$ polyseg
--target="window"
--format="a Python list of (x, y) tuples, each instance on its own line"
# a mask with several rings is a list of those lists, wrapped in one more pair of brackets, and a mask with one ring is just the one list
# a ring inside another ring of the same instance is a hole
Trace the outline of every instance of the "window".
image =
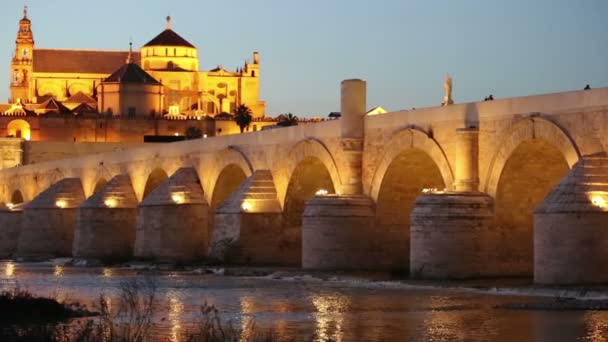
[(254, 71), (252, 71), (252, 77), (256, 77), (256, 72)]
[(257, 131), (257, 125), (253, 125), (253, 131)]

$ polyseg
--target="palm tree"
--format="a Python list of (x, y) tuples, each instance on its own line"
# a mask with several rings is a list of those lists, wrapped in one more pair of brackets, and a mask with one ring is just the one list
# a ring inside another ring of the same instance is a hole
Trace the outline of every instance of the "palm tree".
[(299, 118), (291, 113), (286, 113), (288, 114), (282, 114), (277, 117), (278, 123), (277, 125), (285, 127), (290, 126), (294, 126), (298, 125)]
[(246, 106), (247, 105), (242, 104), (237, 107), (234, 114), (234, 118), (237, 124), (240, 128), (241, 133), (243, 133), (246, 127), (248, 127), (250, 123), (251, 123), (253, 118), (251, 109)]

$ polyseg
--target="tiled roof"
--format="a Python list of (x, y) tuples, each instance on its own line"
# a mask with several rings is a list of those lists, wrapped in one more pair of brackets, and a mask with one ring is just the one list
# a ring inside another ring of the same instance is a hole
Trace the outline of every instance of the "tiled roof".
[(96, 100), (87, 95), (82, 92), (78, 92), (65, 101), (64, 102), (64, 103), (73, 104), (80, 104), (84, 103), (91, 104), (97, 104)]
[(166, 29), (146, 44), (143, 46), (183, 46), (188, 47), (195, 48), (193, 45), (172, 30), (170, 29)]
[(155, 79), (135, 63), (131, 63), (127, 64), (124, 64), (103, 82), (114, 83), (128, 83), (151, 84), (160, 84), (160, 82)]
[(91, 113), (97, 113), (97, 109), (92, 106), (91, 104), (85, 103), (81, 103), (81, 104), (75, 107), (72, 111), (73, 113), (78, 115), (82, 114)]
[[(34, 72), (77, 73), (110, 74), (120, 66), (124, 64), (129, 53), (128, 51), (104, 51), (80, 50), (43, 49), (34, 49), (33, 58), (33, 66)], [(133, 60), (139, 61), (140, 57), (139, 53), (133, 52)]]
[(47, 112), (54, 112), (62, 114), (71, 112), (70, 111), (66, 106), (52, 98), (47, 99), (45, 102), (41, 103), (39, 109), (44, 110)]

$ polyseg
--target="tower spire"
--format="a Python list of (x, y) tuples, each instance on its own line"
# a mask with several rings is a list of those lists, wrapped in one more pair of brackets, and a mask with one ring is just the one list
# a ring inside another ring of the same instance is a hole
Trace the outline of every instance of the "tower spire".
[(131, 64), (132, 62), (132, 41), (130, 41), (129, 44), (129, 52), (126, 62), (127, 64)]
[(171, 30), (171, 16), (167, 16), (166, 19), (166, 28), (167, 30)]
[(26, 5), (24, 5), (23, 16), (24, 19), (27, 19), (28, 6)]

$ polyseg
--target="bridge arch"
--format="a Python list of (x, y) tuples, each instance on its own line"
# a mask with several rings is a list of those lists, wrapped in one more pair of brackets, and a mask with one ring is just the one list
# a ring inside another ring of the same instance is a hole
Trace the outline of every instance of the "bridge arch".
[(452, 169), (445, 153), (437, 142), (425, 132), (417, 128), (407, 128), (396, 132), (385, 146), (380, 162), (375, 170), (370, 187), (370, 197), (375, 201), (377, 201), (383, 181), (391, 165), (401, 154), (410, 149), (419, 150), (428, 156), (438, 168), (445, 187), (450, 189), (454, 181)]
[(579, 149), (567, 133), (553, 122), (542, 118), (529, 118), (517, 122), (510, 131), (505, 134), (501, 140), (488, 176), (487, 192), (495, 198), (495, 222), (500, 241), (498, 250), (502, 273), (508, 275), (530, 275), (533, 271), (533, 212), (546, 196), (567, 173), (580, 156)]
[(452, 173), (447, 158), (437, 143), (427, 134), (420, 130), (412, 128), (399, 131), (392, 138), (387, 145), (379, 165), (374, 175), (370, 190), (370, 195), (376, 203), (376, 225), (374, 237), (376, 245), (383, 246), (380, 258), (381, 262), (379, 266), (385, 269), (404, 270), (409, 268), (410, 215), (414, 207), (416, 199), (425, 187), (440, 190), (451, 187), (453, 180)]
[(223, 173), (229, 167), (228, 172), (236, 170), (232, 167), (235, 167), (243, 173), (246, 179), (253, 174), (254, 169), (248, 157), (241, 150), (236, 147), (230, 147), (216, 152), (210, 160), (201, 160), (199, 168), (201, 170), (199, 178), (204, 182), (203, 188), (205, 197), (208, 203), (212, 205), (214, 201), (218, 202), (214, 198), (214, 193)]
[(496, 197), (499, 180), (507, 162), (519, 145), (530, 140), (540, 139), (549, 142), (560, 151), (570, 168), (578, 161), (581, 156), (580, 150), (576, 143), (564, 129), (548, 119), (541, 117), (534, 117), (521, 120), (513, 125), (511, 129), (502, 135), (501, 139), (490, 163), (487, 174), (485, 184), (482, 188), (491, 196)]
[(168, 179), (168, 174), (164, 169), (160, 168), (154, 168), (150, 173), (145, 184), (142, 200), (146, 198), (151, 192), (163, 182)]
[(24, 202), (24, 197), (21, 191), (19, 190), (14, 190), (11, 196), (10, 203), (14, 204), (15, 205), (20, 204)]
[(318, 167), (322, 165), (327, 172), (331, 180), (332, 188), (332, 192), (338, 191), (341, 184), (342, 184), (336, 161), (327, 147), (319, 140), (312, 138), (308, 138), (295, 144), (291, 149), (286, 158), (281, 161), (278, 168), (275, 169), (273, 173), (278, 199), (282, 207), (284, 207), (290, 182), (291, 182), (296, 169), (304, 163), (308, 163), (314, 160), (319, 162), (314, 164)]
[(305, 208), (306, 201), (312, 199), (318, 191), (324, 190), (331, 194), (336, 192), (336, 186), (330, 172), (323, 161), (316, 156), (308, 156), (299, 161), (299, 162), (291, 172), (284, 199), (283, 208), (283, 226), (281, 242), (280, 242), (283, 252), (284, 261), (288, 264), (296, 266), (301, 265), (302, 245), (302, 226), (303, 222), (302, 218)]

